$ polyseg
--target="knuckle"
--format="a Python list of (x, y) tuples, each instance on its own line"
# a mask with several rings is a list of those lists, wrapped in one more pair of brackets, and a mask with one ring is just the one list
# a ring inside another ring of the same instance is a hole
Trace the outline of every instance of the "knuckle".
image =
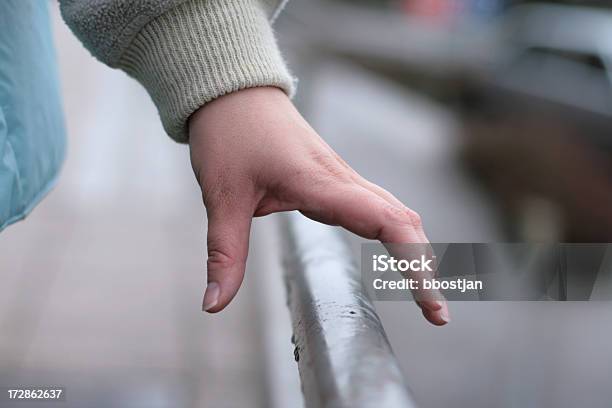
[(350, 174), (345, 166), (340, 163), (334, 156), (329, 154), (326, 152), (317, 152), (312, 154), (312, 159), (317, 167), (318, 172), (323, 176), (323, 178), (334, 180), (346, 180), (350, 179)]
[(311, 194), (324, 194), (327, 192), (342, 191), (349, 190), (353, 187), (354, 183), (348, 175), (342, 169), (332, 168), (332, 166), (321, 168), (323, 167), (316, 165), (308, 164), (298, 169), (293, 173), (287, 172), (288, 176), (278, 184), (283, 187), (274, 189), (278, 191), (285, 200), (299, 199)]
[(236, 263), (236, 259), (228, 254), (227, 252), (217, 249), (208, 249), (208, 258), (207, 263), (209, 268), (214, 268), (225, 269), (230, 268)]
[(389, 204), (386, 208), (386, 213), (388, 218), (399, 224), (409, 225), (414, 228), (418, 229), (422, 228), (422, 220), (420, 215), (415, 211), (406, 207), (402, 208), (397, 207)]
[(422, 223), (422, 219), (420, 215), (415, 211), (408, 208), (404, 209), (405, 216), (408, 222), (412, 225), (417, 228), (421, 228), (423, 224)]

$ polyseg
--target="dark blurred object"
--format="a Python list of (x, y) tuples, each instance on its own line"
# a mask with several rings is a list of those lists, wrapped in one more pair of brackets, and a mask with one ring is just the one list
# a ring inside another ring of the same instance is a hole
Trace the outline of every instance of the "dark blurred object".
[(466, 120), (464, 158), (476, 175), (494, 195), (507, 215), (508, 232), (513, 239), (557, 240), (575, 242), (612, 242), (612, 65), (612, 13), (603, 10), (564, 6), (531, 5), (518, 7), (509, 13), (504, 23), (506, 35), (502, 37), (508, 52), (493, 72), (472, 90), (465, 102), (470, 107)]
[(612, 175), (610, 160), (612, 142), (612, 10), (548, 4), (531, 4), (511, 7), (499, 17), (457, 19), (453, 24), (434, 24), (416, 15), (403, 13), (388, 2), (385, 7), (362, 7), (346, 1), (312, 1), (295, 4), (292, 29), (302, 45), (319, 58), (340, 58), (368, 69), (400, 86), (406, 86), (454, 109), (465, 125), (464, 161), (500, 205), (509, 240), (565, 241), (572, 242), (612, 242)]

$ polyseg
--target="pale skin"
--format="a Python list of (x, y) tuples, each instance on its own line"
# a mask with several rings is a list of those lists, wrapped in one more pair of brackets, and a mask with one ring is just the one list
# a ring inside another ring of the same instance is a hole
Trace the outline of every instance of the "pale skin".
[[(273, 87), (261, 87), (242, 90), (221, 97), (207, 104), (192, 115), (189, 122), (191, 161), (198, 182), (201, 188), (208, 219), (207, 245), (208, 249), (208, 283), (203, 302), (203, 310), (213, 313), (223, 310), (232, 300), (237, 293), (244, 277), (252, 218), (277, 212), (297, 210), (309, 218), (330, 225), (338, 225), (366, 239), (374, 239), (384, 243), (428, 243), (419, 215), (404, 205), (388, 191), (364, 179), (342, 160), (306, 122), (281, 90)], [(432, 300), (417, 301), (426, 320), (435, 325), (445, 325), (450, 319), (446, 301)]]

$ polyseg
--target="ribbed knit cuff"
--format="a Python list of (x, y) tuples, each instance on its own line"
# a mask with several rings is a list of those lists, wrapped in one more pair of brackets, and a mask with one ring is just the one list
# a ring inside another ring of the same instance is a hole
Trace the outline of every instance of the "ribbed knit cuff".
[(282, 89), (291, 96), (294, 89), (293, 79), (288, 71), (277, 47), (267, 15), (257, 0), (189, 0), (148, 23), (137, 35), (121, 57), (118, 66), (140, 82), (148, 91), (157, 106), (165, 130), (176, 142), (188, 142), (187, 122), (191, 114), (206, 103), (220, 96), (242, 89), (261, 86), (274, 86)]

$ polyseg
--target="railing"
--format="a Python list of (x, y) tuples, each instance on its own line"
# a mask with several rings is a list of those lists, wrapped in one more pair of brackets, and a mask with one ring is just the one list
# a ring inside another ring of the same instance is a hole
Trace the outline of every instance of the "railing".
[(352, 408), (373, 407), (415, 407), (379, 318), (362, 285), (359, 269), (353, 259), (350, 249), (337, 230), (311, 221), (297, 213), (289, 213), (285, 219), (285, 232), (287, 249), (285, 274), (289, 305), (293, 328), (293, 339), (306, 407), (348, 407)]

